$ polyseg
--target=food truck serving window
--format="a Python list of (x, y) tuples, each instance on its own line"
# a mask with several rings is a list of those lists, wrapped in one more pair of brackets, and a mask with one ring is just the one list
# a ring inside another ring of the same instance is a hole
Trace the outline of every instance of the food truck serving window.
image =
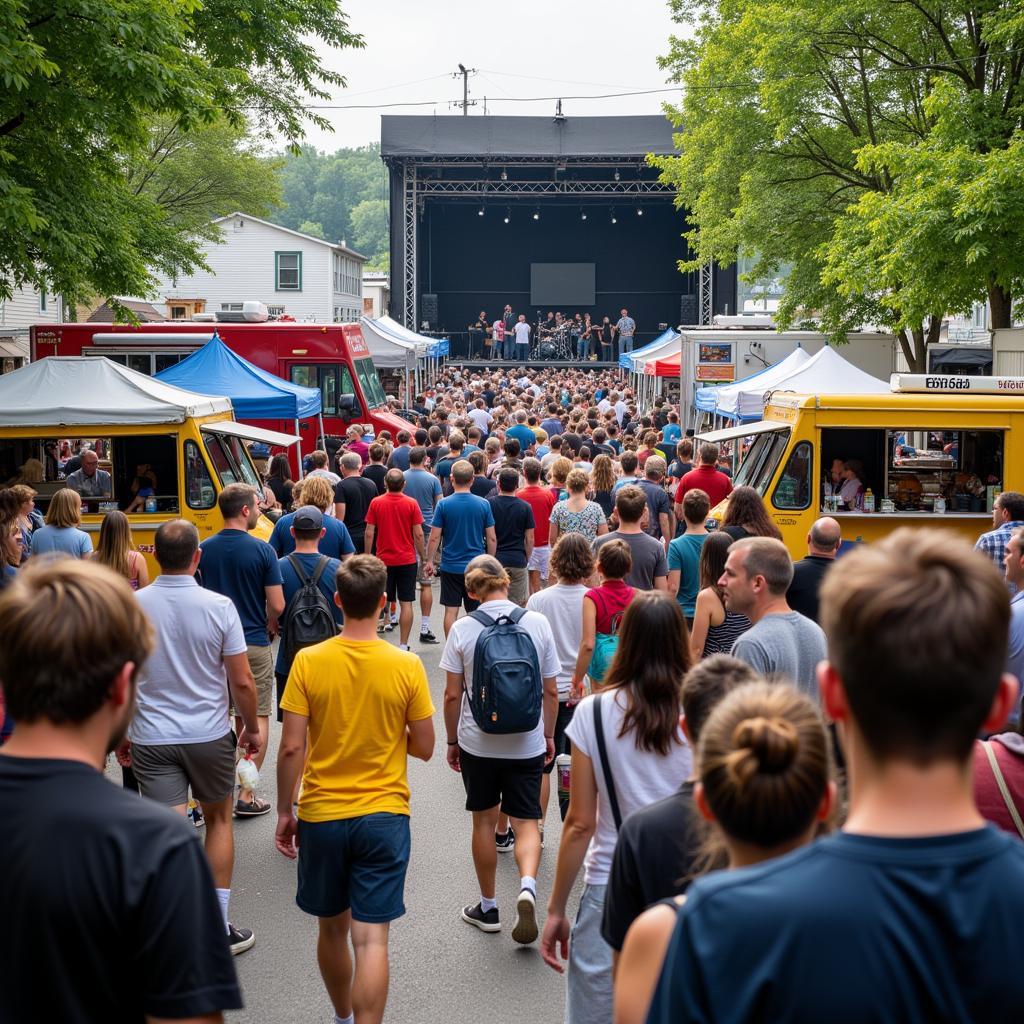
[[(764, 494), (785, 451), (789, 441), (790, 430), (785, 429), (776, 431), (761, 433), (755, 437), (746, 450), (745, 456), (741, 450), (741, 462), (734, 481), (734, 486), (748, 485), (755, 488), (760, 494)], [(745, 439), (738, 439), (733, 443), (746, 444)]]
[(378, 408), (386, 403), (386, 396), (371, 358), (362, 358), (354, 361), (354, 367), (361, 387), (370, 408)]
[(262, 492), (262, 484), (258, 475), (240, 438), (226, 435), (208, 432), (204, 430), (203, 435), (206, 446), (215, 470), (221, 482), (225, 486), (235, 483), (243, 483), (251, 485), (258, 491)]
[(186, 499), (190, 508), (198, 510), (209, 510), (216, 504), (216, 491), (199, 447), (194, 441), (189, 440), (185, 442), (184, 453), (186, 484)]
[(786, 463), (779, 481), (772, 495), (772, 503), (775, 508), (792, 511), (810, 508), (813, 493), (812, 478), (813, 449), (809, 442), (804, 441), (795, 445)]
[[(100, 514), (116, 509), (132, 514), (178, 513), (178, 467), (175, 435), (153, 435), (97, 437), (27, 437), (0, 440), (0, 478), (9, 486), (19, 482), (37, 491), (35, 502), (43, 512), (58, 489), (71, 485), (83, 496), (83, 514)], [(81, 471), (83, 456), (91, 463), (93, 454), (96, 458), (96, 471), (91, 474)]]

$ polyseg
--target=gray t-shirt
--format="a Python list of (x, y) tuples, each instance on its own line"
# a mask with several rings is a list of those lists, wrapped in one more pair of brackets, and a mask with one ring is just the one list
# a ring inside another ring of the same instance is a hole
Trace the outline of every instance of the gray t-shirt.
[(594, 539), (592, 546), (596, 555), (602, 545), (614, 540), (622, 540), (630, 547), (632, 555), (632, 568), (625, 578), (625, 582), (632, 587), (643, 590), (653, 590), (655, 577), (667, 577), (668, 571), (664, 544), (645, 533), (632, 534), (615, 531)]
[(815, 672), (817, 664), (826, 658), (826, 642), (824, 633), (816, 623), (795, 611), (767, 615), (739, 637), (732, 646), (731, 654), (749, 665), (762, 675), (788, 680), (817, 702), (819, 697)]

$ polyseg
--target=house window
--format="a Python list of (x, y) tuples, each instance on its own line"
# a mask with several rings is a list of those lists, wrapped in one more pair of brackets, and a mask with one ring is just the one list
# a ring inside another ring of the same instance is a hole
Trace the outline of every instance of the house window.
[(222, 312), (243, 312), (243, 303), (221, 303), (220, 306)]
[(182, 320), (186, 318), (186, 306), (172, 305), (170, 309), (171, 320)]
[(275, 278), (277, 291), (302, 291), (302, 252), (282, 252), (275, 252)]
[(40, 291), (39, 296), (39, 312), (46, 312), (47, 308), (47, 293), (44, 291)]

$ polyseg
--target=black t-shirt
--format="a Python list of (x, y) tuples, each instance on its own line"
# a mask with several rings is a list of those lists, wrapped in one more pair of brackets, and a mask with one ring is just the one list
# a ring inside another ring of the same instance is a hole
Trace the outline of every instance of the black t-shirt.
[(601, 930), (603, 938), (614, 950), (621, 950), (627, 931), (635, 919), (658, 900), (680, 894), (688, 887), (701, 843), (702, 829), (700, 816), (693, 801), (693, 781), (686, 781), (678, 792), (632, 813), (623, 822), (616, 846), (606, 892)]
[(481, 396), (484, 400), (488, 408), (493, 408), (496, 397), (494, 390), (490, 388), (486, 388), (481, 392)]
[(63, 1024), (142, 1024), (146, 1017), (185, 1018), (240, 1008), (243, 1004), (216, 894), (204, 851), (187, 819), (108, 782), (97, 770), (73, 760), (0, 756), (0, 813), (7, 824), (0, 832), (0, 905), (4, 917), (0, 935), (0, 959), (4, 980), (0, 1003), (0, 1019), (7, 1021), (59, 1021)]
[(492, 494), (488, 499), (492, 507), (497, 542), (495, 556), (502, 566), (512, 568), (526, 568), (527, 562), (525, 551), (525, 531), (535, 527), (532, 508), (526, 501), (509, 494)]
[(818, 622), (819, 602), (819, 591), (825, 576), (834, 563), (834, 559), (820, 556), (809, 555), (795, 563), (793, 579), (786, 596), (787, 602), (791, 608), (815, 622)]
[(495, 481), (484, 476), (474, 476), (470, 489), (471, 493), (480, 497), (487, 498), (495, 492), (497, 486)]
[(567, 444), (571, 448), (574, 456), (578, 455), (583, 445), (583, 438), (574, 432), (562, 433), (563, 443), (563, 452)]
[(372, 481), (376, 488), (378, 496), (385, 492), (385, 485), (384, 481), (387, 471), (387, 467), (383, 464), (375, 464), (371, 463), (364, 467), (362, 472), (362, 476)]
[(366, 521), (366, 513), (370, 503), (378, 496), (377, 488), (373, 480), (365, 476), (353, 476), (344, 478), (334, 487), (334, 502), (345, 504), (344, 523), (351, 536), (361, 536), (365, 533)]
[(268, 477), (266, 482), (277, 500), (285, 511), (289, 511), (292, 503), (293, 484), (280, 477)]

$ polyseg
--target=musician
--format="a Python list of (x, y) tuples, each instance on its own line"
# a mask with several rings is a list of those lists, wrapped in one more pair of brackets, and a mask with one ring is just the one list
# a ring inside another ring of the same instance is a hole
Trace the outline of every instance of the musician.
[(504, 327), (504, 334), (507, 336), (513, 333), (516, 321), (516, 317), (513, 312), (511, 304), (506, 304), (502, 316), (502, 320)]
[(549, 337), (558, 326), (558, 321), (554, 312), (548, 311), (545, 320), (538, 325), (538, 336), (542, 338)]
[(603, 361), (617, 360), (617, 354), (614, 343), (614, 325), (610, 322), (610, 317), (605, 315), (601, 324), (594, 327), (593, 334), (599, 344), (599, 358)]
[(583, 329), (583, 323), (581, 314), (577, 313), (570, 322), (570, 338), (577, 357), (581, 361), (586, 360), (588, 355), (589, 340), (588, 336)]
[(619, 348), (623, 353), (632, 352), (634, 344), (634, 336), (636, 328), (635, 321), (630, 317), (626, 308), (622, 308), (620, 318), (615, 326), (616, 335), (619, 341)]
[(480, 310), (477, 320), (468, 326), (470, 339), (469, 352), (469, 357), (474, 358), (477, 354), (477, 343), (480, 342), (481, 355), (486, 354), (484, 350), (489, 343), (488, 338), (491, 332), (486, 312)]
[(502, 319), (496, 319), (492, 326), (492, 337), (491, 358), (496, 359), (508, 359), (512, 356), (506, 351), (507, 347), (511, 345), (511, 332), (506, 332), (504, 316)]
[(594, 354), (594, 334), (596, 327), (592, 322), (590, 313), (588, 313), (583, 315), (583, 324), (581, 336), (586, 344), (586, 350), (588, 354)]

